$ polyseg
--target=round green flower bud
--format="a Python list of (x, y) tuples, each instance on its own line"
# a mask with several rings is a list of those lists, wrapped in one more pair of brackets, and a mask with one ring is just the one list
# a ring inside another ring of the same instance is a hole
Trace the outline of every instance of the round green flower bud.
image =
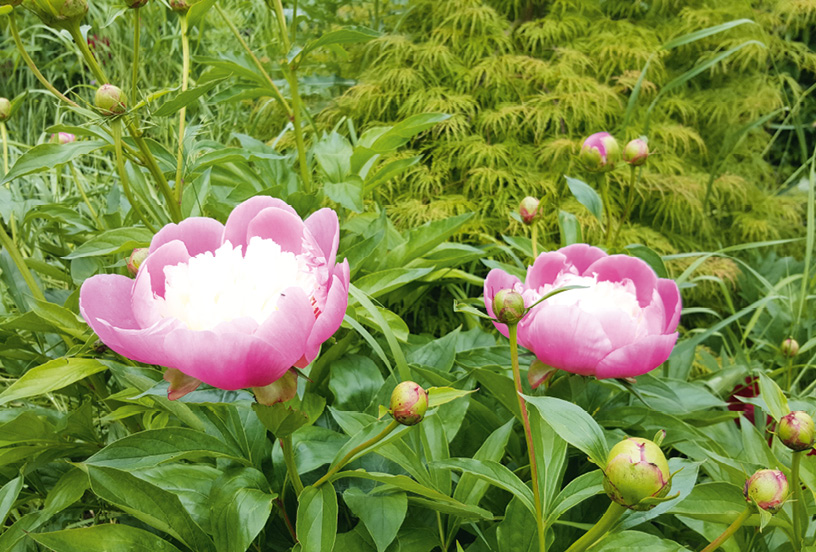
[(523, 222), (528, 225), (533, 223), (533, 221), (537, 218), (540, 201), (536, 198), (527, 195), (520, 203), (519, 208), (519, 214), (521, 217)]
[(649, 150), (647, 142), (643, 138), (639, 138), (630, 141), (623, 149), (623, 160), (627, 163), (633, 166), (640, 166), (646, 163), (646, 161), (649, 155)]
[(45, 24), (52, 27), (61, 28), (66, 28), (74, 24), (78, 24), (84, 17), (88, 10), (88, 5), (86, 0), (24, 0), (25, 6), (35, 13), (41, 20)]
[(6, 98), (0, 96), (0, 122), (6, 121), (11, 115), (11, 102)]
[(812, 418), (809, 414), (803, 411), (794, 411), (780, 419), (777, 431), (777, 435), (782, 443), (793, 451), (802, 451), (811, 449), (816, 441), (816, 427)]
[(521, 294), (510, 289), (502, 289), (495, 294), (493, 301), (492, 306), (495, 317), (501, 323), (511, 325), (516, 324), (526, 315), (524, 300)]
[(743, 493), (747, 501), (755, 504), (760, 508), (773, 514), (779, 511), (787, 497), (789, 488), (786, 476), (780, 470), (774, 470), (767, 469), (758, 471), (747, 480), (744, 487)]
[(135, 248), (132, 253), (128, 259), (127, 264), (128, 271), (135, 276), (137, 273), (141, 265), (147, 258), (149, 254), (149, 248)]
[(792, 338), (788, 338), (783, 341), (780, 348), (780, 351), (783, 356), (791, 358), (795, 357), (799, 351), (799, 345), (797, 341)]
[(643, 511), (651, 509), (655, 505), (640, 505), (641, 501), (646, 498), (663, 498), (671, 488), (669, 468), (664, 454), (654, 442), (640, 438), (627, 438), (613, 447), (609, 454), (608, 461), (604, 471), (604, 488), (608, 496), (615, 502), (633, 510)]
[(123, 91), (117, 86), (110, 84), (105, 84), (98, 88), (95, 95), (95, 104), (102, 114), (108, 116), (120, 115), (126, 111), (127, 105), (127, 100)]
[(417, 424), (423, 419), (428, 407), (428, 397), (426, 392), (421, 386), (414, 382), (410, 381), (404, 381), (397, 385), (392, 392), (390, 403), (390, 411), (395, 420), (400, 424), (409, 426)]
[(603, 172), (612, 170), (621, 158), (621, 153), (619, 145), (615, 138), (607, 132), (599, 132), (590, 136), (584, 141), (579, 155), (579, 159), (584, 168), (591, 171), (601, 171)]

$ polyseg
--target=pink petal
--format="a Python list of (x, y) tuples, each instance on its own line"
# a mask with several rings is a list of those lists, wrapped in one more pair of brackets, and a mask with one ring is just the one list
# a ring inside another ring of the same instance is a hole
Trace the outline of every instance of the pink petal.
[(336, 254), (339, 244), (339, 223), (337, 215), (335, 211), (327, 208), (323, 208), (310, 215), (305, 221), (306, 226), (314, 238), (329, 266), (334, 266), (336, 259)]
[(519, 342), (525, 347), (533, 351), (539, 360), (548, 365), (574, 373), (585, 375), (594, 375), (596, 365), (612, 351), (612, 344), (603, 327), (596, 317), (572, 306), (560, 305), (549, 305), (545, 302), (527, 327), (519, 329)]
[(280, 351), (285, 352), (286, 358), (290, 358), (289, 367), (302, 356), (306, 348), (308, 338), (316, 325), (316, 321), (313, 308), (309, 299), (300, 288), (292, 287), (284, 291), (277, 303), (277, 309), (255, 332), (255, 336), (263, 340), (271, 346)]
[(184, 243), (188, 253), (191, 257), (206, 252), (214, 252), (222, 244), (221, 240), (224, 232), (224, 226), (214, 219), (202, 217), (192, 217), (184, 220), (178, 224), (169, 224), (163, 227), (153, 238), (150, 245), (150, 253), (154, 252), (161, 246), (174, 240), (178, 240)]
[(625, 255), (613, 255), (599, 259), (586, 269), (586, 274), (597, 274), (599, 281), (622, 282), (627, 279), (631, 280), (635, 285), (637, 299), (641, 307), (646, 307), (652, 302), (653, 292), (656, 288), (658, 279), (652, 268), (645, 262), (638, 258)]
[(595, 374), (598, 379), (633, 377), (644, 374), (656, 368), (668, 359), (678, 337), (677, 332), (666, 335), (656, 335), (648, 336), (636, 342), (613, 351), (599, 363)]
[(222, 242), (229, 241), (234, 247), (241, 246), (245, 252), (248, 241), (248, 237), (247, 232), (252, 219), (259, 213), (265, 209), (274, 207), (291, 213), (296, 214), (295, 210), (285, 202), (279, 199), (266, 196), (256, 196), (238, 205), (231, 213), (228, 218), (224, 231)]
[[(511, 275), (500, 269), (496, 268), (491, 270), (485, 279), (484, 286), (484, 299), (487, 312), (489, 316), (495, 318), (495, 314), (492, 307), (493, 300), (497, 292), (503, 289), (514, 289), (516, 285), (520, 284), (520, 280), (516, 277)], [(494, 322), (494, 325), (503, 336), (509, 337), (507, 325)]]
[(97, 275), (85, 281), (80, 291), (80, 311), (83, 317), (103, 343), (119, 354), (131, 359), (150, 364), (160, 363), (163, 358), (163, 350), (162, 346), (164, 335), (173, 328), (171, 320), (143, 330), (131, 309), (131, 291), (133, 287), (133, 279), (118, 275)]
[(535, 260), (533, 264), (528, 269), (525, 281), (525, 287), (531, 289), (537, 289), (548, 284), (552, 284), (558, 275), (569, 269), (570, 266), (565, 255), (558, 251), (541, 253)]
[(265, 239), (270, 239), (280, 245), (282, 250), (299, 255), (303, 249), (304, 232), (306, 228), (299, 216), (278, 208), (268, 208), (257, 214), (250, 222), (247, 228), (247, 238), (248, 242), (252, 237), (259, 237)]
[(671, 332), (675, 331), (679, 322), (682, 306), (682, 302), (678, 287), (675, 281), (662, 278), (658, 280), (657, 287), (658, 292), (664, 304), (666, 315), (666, 324), (663, 332)]
[[(165, 266), (175, 266), (189, 261), (190, 257), (184, 243), (180, 241), (176, 240), (165, 244), (149, 255), (140, 268), (139, 273), (136, 280), (145, 279), (149, 279), (150, 285), (150, 290), (155, 294), (163, 298), (165, 293), (165, 285), (166, 277), (164, 271)], [(140, 293), (145, 286), (144, 284), (140, 288)]]
[(576, 268), (579, 275), (583, 275), (588, 267), (598, 260), (608, 256), (604, 251), (596, 247), (590, 246), (586, 244), (580, 243), (563, 247), (557, 251), (565, 256), (568, 264), (570, 264)]
[(346, 260), (341, 266), (345, 268), (337, 271), (333, 277), (325, 305), (322, 312), (317, 316), (312, 330), (307, 341), (305, 354), (303, 359), (307, 364), (314, 360), (319, 352), (321, 344), (333, 335), (341, 325), (347, 309), (348, 301), (348, 264)]

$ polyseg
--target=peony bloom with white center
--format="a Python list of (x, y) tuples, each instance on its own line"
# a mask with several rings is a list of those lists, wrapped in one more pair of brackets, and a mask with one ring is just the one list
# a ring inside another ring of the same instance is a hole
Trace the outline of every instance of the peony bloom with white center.
[(259, 195), (234, 208), (225, 225), (210, 218), (193, 218), (163, 227), (153, 238), (146, 258), (139, 267), (135, 280), (119, 275), (96, 275), (83, 283), (80, 294), (80, 313), (102, 341), (114, 351), (133, 360), (169, 367), (164, 378), (171, 382), (170, 397), (175, 399), (196, 388), (200, 382), (228, 390), (265, 387), (279, 380), (292, 366), (304, 367), (316, 357), (322, 343), (340, 327), (348, 302), (349, 262), (336, 263), (340, 229), (336, 212), (323, 208), (303, 221), (288, 203)]
[[(518, 343), (533, 352), (540, 361), (547, 365), (574, 373), (602, 378), (624, 378), (645, 374), (667, 360), (676, 342), (681, 306), (679, 291), (674, 280), (661, 278), (642, 260), (624, 255), (608, 255), (600, 249), (584, 244), (575, 244), (556, 251), (542, 253), (528, 269), (525, 283), (499, 269), (491, 270), (485, 281), (484, 298), (489, 315), (495, 316), (492, 308), (493, 298), (501, 289), (512, 289), (521, 294), (528, 308), (550, 292), (566, 286), (584, 286), (554, 295), (531, 309), (518, 325)], [(508, 336), (507, 325), (493, 323), (503, 335)]]

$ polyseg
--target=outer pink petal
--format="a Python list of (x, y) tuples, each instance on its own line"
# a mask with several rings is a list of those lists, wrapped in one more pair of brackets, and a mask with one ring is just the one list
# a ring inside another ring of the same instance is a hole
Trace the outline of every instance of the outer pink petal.
[(527, 327), (519, 329), (519, 341), (527, 348), (533, 351), (539, 360), (551, 366), (571, 372), (584, 375), (591, 375), (595, 373), (596, 365), (612, 351), (612, 344), (603, 327), (596, 317), (577, 308), (564, 305), (549, 305), (545, 303)]
[(596, 247), (590, 246), (586, 244), (580, 243), (567, 246), (560, 249), (557, 251), (567, 258), (567, 262), (572, 265), (577, 269), (579, 275), (583, 275), (587, 268), (599, 259), (609, 256), (604, 251)]
[(143, 330), (135, 317), (131, 308), (131, 292), (134, 282), (129, 278), (118, 275), (97, 275), (85, 281), (80, 291), (80, 311), (84, 319), (104, 343), (114, 351), (128, 358), (150, 364), (162, 363), (163, 355), (163, 337), (174, 325), (169, 321)]
[(600, 259), (585, 270), (587, 275), (594, 273), (598, 275), (598, 281), (621, 282), (627, 278), (635, 284), (637, 299), (641, 307), (649, 306), (653, 298), (653, 292), (656, 288), (658, 279), (652, 268), (646, 263), (640, 259), (624, 255), (613, 255)]
[(616, 350), (611, 353), (599, 363), (595, 374), (598, 379), (632, 377), (644, 374), (656, 368), (668, 359), (678, 337), (677, 332), (666, 335), (658, 335), (648, 336), (636, 342)]
[(682, 302), (678, 287), (675, 281), (662, 278), (658, 280), (657, 287), (658, 292), (663, 301), (665, 307), (666, 317), (666, 324), (664, 330), (666, 333), (675, 331), (679, 322), (682, 306)]
[(131, 301), (131, 307), (135, 317), (141, 327), (147, 328), (160, 321), (161, 317), (156, 308), (156, 301), (155, 296), (164, 297), (166, 277), (164, 271), (165, 267), (187, 262), (190, 258), (184, 244), (180, 241), (174, 240), (161, 246), (153, 253), (149, 255), (140, 268), (133, 286)]
[(535, 260), (533, 264), (528, 269), (525, 281), (525, 287), (531, 289), (537, 289), (547, 284), (552, 284), (558, 275), (569, 268), (566, 256), (559, 251), (541, 253)]
[(256, 196), (238, 205), (231, 213), (228, 218), (224, 231), (222, 242), (229, 241), (235, 247), (242, 246), (245, 251), (248, 240), (247, 231), (250, 223), (255, 216), (265, 209), (273, 207), (287, 211), (293, 214), (296, 214), (295, 210), (285, 202), (279, 199), (266, 196)]
[(258, 213), (250, 222), (247, 228), (247, 241), (256, 236), (265, 239), (271, 239), (281, 246), (281, 250), (300, 255), (303, 249), (304, 232), (306, 227), (298, 215), (278, 208), (269, 208)]
[(323, 208), (310, 215), (305, 221), (305, 225), (309, 230), (320, 248), (329, 266), (334, 266), (336, 259), (336, 254), (339, 244), (339, 224), (338, 217), (335, 211), (327, 208)]
[[(485, 278), (484, 287), (484, 299), (487, 312), (490, 317), (496, 317), (492, 307), (493, 300), (497, 292), (503, 289), (513, 289), (516, 285), (520, 284), (520, 280), (516, 277), (511, 275), (500, 269), (492, 269)], [(510, 336), (506, 324), (493, 323), (500, 333), (506, 337)]]
[(344, 261), (339, 267), (332, 279), (326, 303), (322, 312), (317, 316), (311, 333), (307, 341), (306, 350), (303, 360), (307, 365), (316, 358), (322, 344), (335, 333), (342, 323), (348, 304), (348, 262)]
[(176, 240), (183, 242), (190, 256), (194, 256), (208, 251), (213, 252), (221, 246), (224, 227), (221, 223), (211, 218), (199, 217), (192, 217), (184, 220), (178, 224), (169, 224), (163, 227), (152, 239), (149, 250), (151, 254), (164, 244)]

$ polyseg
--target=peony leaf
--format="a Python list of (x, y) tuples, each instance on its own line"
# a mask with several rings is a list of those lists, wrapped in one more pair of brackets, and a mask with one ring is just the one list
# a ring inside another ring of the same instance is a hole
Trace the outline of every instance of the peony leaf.
[(51, 550), (62, 552), (180, 552), (177, 548), (170, 543), (154, 534), (147, 531), (126, 525), (118, 524), (102, 524), (87, 528), (75, 529), (44, 533), (29, 533), (29, 537), (38, 543)]
[(769, 413), (774, 419), (778, 423), (780, 419), (790, 413), (787, 399), (779, 386), (763, 372), (759, 372), (759, 385), (760, 395), (767, 406)]
[(593, 214), (598, 221), (603, 224), (602, 216), (603, 210), (603, 202), (597, 192), (590, 186), (581, 180), (574, 178), (565, 175), (566, 181), (572, 195)]
[(477, 391), (478, 390), (461, 390), (448, 387), (431, 387), (427, 389), (428, 397), (428, 408), (433, 408), (460, 398)]
[(346, 504), (355, 515), (360, 518), (376, 544), (378, 552), (384, 552), (388, 546), (392, 543), (404, 521), (407, 510), (408, 502), (407, 495), (403, 492), (378, 492), (387, 487), (379, 487), (368, 494), (356, 487), (351, 487), (342, 494)]
[(94, 374), (104, 371), (108, 368), (96, 359), (69, 358), (59, 358), (33, 368), (28, 371), (0, 394), (0, 405), (16, 400), (40, 395), (61, 389)]
[(338, 507), (335, 489), (330, 482), (326, 483), (317, 488), (310, 486), (305, 488), (300, 495), (297, 514), (296, 531), (303, 552), (327, 552), (333, 549), (336, 536)]

